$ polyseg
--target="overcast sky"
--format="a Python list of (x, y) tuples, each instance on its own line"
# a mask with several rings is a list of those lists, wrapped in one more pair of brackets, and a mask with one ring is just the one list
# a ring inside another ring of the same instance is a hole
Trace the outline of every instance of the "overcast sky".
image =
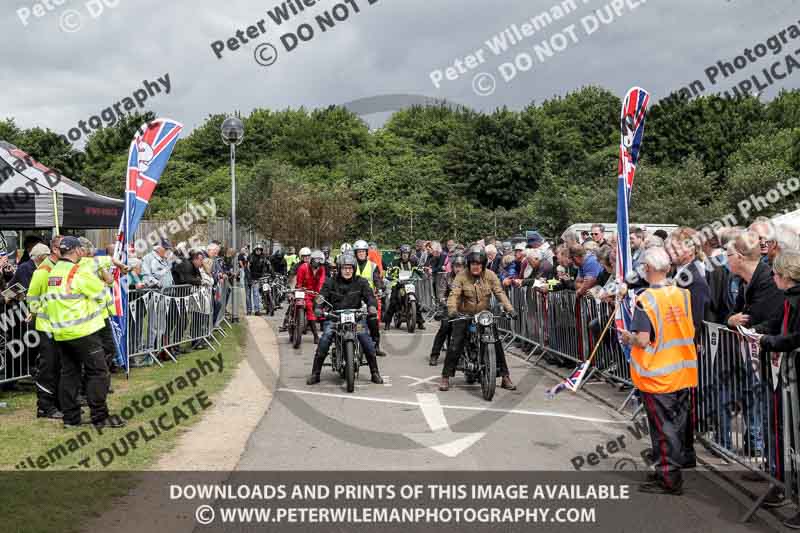
[[(280, 2), (248, 0), (104, 0), (112, 6), (93, 19), (86, 0), (69, 0), (36, 18), (33, 0), (4, 2), (0, 34), (4, 50), (1, 117), (13, 117), (21, 127), (41, 126), (62, 133), (142, 88), (142, 81), (170, 75), (171, 93), (154, 95), (144, 107), (196, 128), (210, 113), (249, 112), (255, 108), (317, 107), (386, 94), (409, 94), (443, 98), (486, 111), (504, 105), (514, 109), (591, 84), (601, 85), (620, 95), (633, 84), (651, 90), (655, 99), (698, 78), (707, 83), (703, 70), (721, 59), (729, 60), (800, 20), (799, 0), (629, 0), (620, 17), (589, 35), (580, 20), (607, 3), (602, 0), (576, 0), (579, 9), (548, 25), (500, 56), (495, 56), (484, 42), (513, 23), (520, 27), (526, 20), (560, 3), (553, 0), (376, 0), (349, 0), (349, 19), (322, 33), (314, 17), (334, 8), (339, 0), (322, 0), (289, 22), (277, 27), (266, 12)], [(486, 61), (454, 81), (443, 80), (437, 90), (430, 77), (432, 71), (445, 68), (481, 48)], [(210, 45), (213, 41), (225, 40), (263, 19), (266, 33), (217, 59)], [(783, 51), (746, 67), (714, 88), (725, 89), (800, 48), (800, 38), (790, 41)], [(572, 23), (577, 41), (540, 64), (532, 47), (544, 40), (563, 43), (557, 35)], [(505, 83), (497, 67), (523, 51), (535, 57), (532, 69)], [(279, 37), (307, 21), (317, 31), (313, 39), (287, 53)], [(253, 58), (257, 44), (271, 42), (278, 51), (278, 58), (269, 68), (258, 65)], [(800, 88), (800, 70), (766, 90), (762, 98), (772, 98), (780, 88)], [(472, 87), (489, 88), (489, 78), (474, 78), (484, 72), (496, 78), (495, 92), (487, 96), (478, 95)], [(24, 26), (18, 10), (26, 8), (31, 11)], [(353, 14), (352, 2), (359, 6), (359, 14)]]

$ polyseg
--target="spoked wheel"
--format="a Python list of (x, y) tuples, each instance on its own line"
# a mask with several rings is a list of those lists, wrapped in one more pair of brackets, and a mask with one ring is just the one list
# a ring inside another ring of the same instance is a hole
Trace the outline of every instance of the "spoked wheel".
[(494, 395), (496, 386), (496, 355), (495, 350), (496, 348), (494, 344), (482, 344), (482, 351), (481, 387), (483, 398), (488, 401), (491, 401)]
[(293, 347), (298, 350), (302, 342), (302, 338), (306, 323), (305, 316), (305, 309), (297, 309), (296, 322), (294, 331), (294, 335), (292, 338)]
[(350, 393), (354, 392), (355, 384), (355, 377), (356, 371), (355, 366), (356, 362), (355, 361), (354, 346), (352, 341), (349, 341), (344, 344), (345, 366), (345, 375), (347, 392)]
[(407, 323), (407, 331), (413, 334), (416, 328), (417, 308), (417, 304), (414, 300), (408, 303), (406, 311)]

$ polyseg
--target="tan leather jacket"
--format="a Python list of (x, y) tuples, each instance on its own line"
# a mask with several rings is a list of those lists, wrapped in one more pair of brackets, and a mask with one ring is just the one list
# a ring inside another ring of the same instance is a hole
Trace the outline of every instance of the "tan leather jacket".
[(453, 315), (458, 313), (469, 314), (476, 314), (481, 311), (489, 309), (492, 294), (500, 301), (505, 310), (509, 312), (513, 311), (513, 307), (508, 299), (496, 274), (485, 268), (480, 277), (475, 277), (467, 270), (455, 277), (447, 303), (449, 315)]

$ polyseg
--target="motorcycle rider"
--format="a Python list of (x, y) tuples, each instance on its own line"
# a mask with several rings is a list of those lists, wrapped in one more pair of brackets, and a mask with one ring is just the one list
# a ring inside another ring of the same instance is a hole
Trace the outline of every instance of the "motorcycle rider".
[(330, 254), (330, 246), (325, 245), (321, 247), (322, 254), (323, 252), (324, 260), (322, 265), (325, 270), (326, 278), (329, 278), (335, 276), (335, 264), (334, 264)]
[(447, 301), (454, 281), (457, 275), (464, 271), (466, 264), (466, 258), (462, 255), (454, 255), (451, 259), (451, 272), (447, 274), (446, 280), (447, 284), (443, 297), (443, 302), (445, 309), (441, 316), (440, 327), (435, 336), (429, 362), (430, 366), (437, 366), (439, 356), (445, 341), (451, 333), (452, 328), (446, 312)]
[[(315, 295), (310, 292), (319, 293), (326, 279), (325, 269), (321, 267), (325, 257), (320, 250), (316, 250), (311, 254), (309, 263), (301, 263), (297, 273), (297, 279), (296, 288), (301, 288), (306, 289), (306, 316), (308, 321), (308, 325), (312, 332), (314, 339), (314, 344), (319, 344), (319, 336), (317, 326), (317, 318), (314, 313), (313, 307), (313, 303)], [(287, 311), (287, 317), (292, 310)]]
[[(515, 318), (516, 313), (505, 293), (496, 274), (486, 268), (487, 258), (484, 248), (477, 244), (470, 248), (466, 258), (467, 269), (454, 278), (447, 303), (450, 319), (458, 318), (459, 314), (473, 315), (489, 309), (492, 295), (500, 302), (506, 313)], [(454, 376), (457, 364), (467, 338), (468, 320), (458, 320), (451, 323), (451, 338), (442, 372), (440, 391), (449, 391), (449, 378)], [(496, 346), (496, 352), (498, 373), (502, 378), (501, 387), (508, 390), (515, 390), (516, 386), (511, 381), (502, 344), (498, 339)]]
[[(400, 271), (411, 271), (416, 269), (418, 271), (416, 258), (412, 253), (411, 247), (405, 243), (399, 250), (399, 257), (387, 271), (387, 278), (393, 282), (389, 304), (384, 317), (385, 329), (388, 330), (390, 326), (392, 317), (397, 310), (399, 303), (399, 296), (400, 284), (395, 282), (398, 279)], [(421, 330), (425, 330), (421, 309), (417, 306), (417, 328)]]
[[(304, 264), (310, 263), (311, 255), (311, 250), (307, 247), (301, 248), (299, 254), (301, 260), (292, 267), (289, 273), (290, 280), (289, 283), (290, 288), (294, 289), (298, 285), (297, 274), (300, 267)], [(287, 331), (288, 327), (288, 322), (290, 314), (293, 310), (291, 305), (287, 307), (287, 310), (283, 323), (279, 328), (279, 332)]]
[(299, 260), (295, 252), (295, 247), (291, 245), (288, 249), (287, 253), (284, 258), (286, 265), (286, 270), (287, 272), (291, 271), (294, 266)]
[(284, 253), (282, 249), (277, 249), (272, 255), (270, 259), (272, 266), (273, 272), (278, 275), (286, 275), (288, 271), (285, 259), (284, 258)]
[(272, 273), (272, 264), (264, 253), (264, 248), (262, 244), (256, 244), (247, 262), (248, 266), (246, 273), (246, 277), (248, 289), (246, 301), (248, 314), (259, 314), (261, 307), (261, 299), (259, 279), (267, 275)]
[[(356, 269), (356, 275), (365, 279), (369, 284), (376, 296), (376, 302), (378, 292), (383, 289), (383, 282), (377, 265), (368, 258), (369, 247), (367, 242), (363, 240), (359, 240), (354, 243), (353, 248), (357, 262)], [(387, 354), (380, 349), (380, 338), (379, 317), (377, 314), (374, 318), (372, 317), (367, 320), (370, 334), (375, 345), (376, 355), (383, 357)]]
[[(369, 314), (373, 316), (377, 314), (376, 300), (373, 292), (365, 279), (355, 275), (357, 260), (351, 252), (347, 252), (340, 255), (337, 262), (337, 276), (326, 281), (315, 304), (315, 316), (325, 317), (322, 309), (326, 302), (333, 306), (333, 311), (348, 309), (359, 309), (363, 302), (367, 304)], [(324, 320), (322, 333), (314, 360), (311, 374), (307, 381), (309, 386), (320, 382), (320, 374), (334, 335), (333, 324), (331, 320)], [(371, 373), (371, 381), (376, 384), (382, 384), (383, 380), (379, 372), (374, 346), (370, 335), (361, 331), (358, 335), (358, 339), (365, 354)]]

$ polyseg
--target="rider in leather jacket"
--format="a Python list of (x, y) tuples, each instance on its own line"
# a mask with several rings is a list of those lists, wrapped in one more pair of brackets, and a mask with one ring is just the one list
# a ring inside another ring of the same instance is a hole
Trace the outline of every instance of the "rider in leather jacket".
[[(500, 302), (505, 311), (511, 315), (516, 316), (514, 309), (504, 291), (496, 274), (486, 268), (487, 258), (484, 248), (477, 245), (470, 248), (466, 260), (468, 269), (456, 276), (453, 282), (448, 300), (448, 313), (451, 318), (456, 318), (460, 314), (473, 315), (490, 308), (492, 295)], [(442, 372), (442, 377), (439, 389), (443, 391), (449, 390), (449, 378), (455, 375), (455, 370), (466, 341), (468, 321), (464, 320), (452, 322), (451, 340)], [(502, 343), (498, 340), (496, 346), (497, 368), (502, 380), (501, 387), (510, 390), (516, 389), (510, 378)]]

